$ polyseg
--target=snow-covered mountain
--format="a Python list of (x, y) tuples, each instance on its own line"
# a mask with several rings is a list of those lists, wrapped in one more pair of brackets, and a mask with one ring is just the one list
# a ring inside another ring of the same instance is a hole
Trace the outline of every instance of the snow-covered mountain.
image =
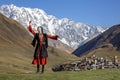
[(90, 26), (86, 24), (78, 22), (74, 22), (73, 20), (70, 20), (66, 18), (60, 19), (56, 18), (55, 16), (49, 15), (42, 10), (37, 8), (32, 8), (18, 7), (12, 4), (13, 5), (4, 5), (0, 6), (0, 12), (4, 14), (6, 16), (13, 19), (18, 21), (19, 22), (26, 28), (28, 25), (28, 23), (31, 19), (32, 21), (32, 25), (35, 30), (38, 26), (42, 26), (44, 29), (44, 31), (51, 34), (55, 34), (59, 35), (60, 39), (60, 41), (61, 41), (66, 44), (74, 48), (75, 48), (84, 41), (91, 38), (91, 37), (99, 34), (105, 31), (105, 28), (99, 27), (101, 26), (93, 27), (95, 26)]

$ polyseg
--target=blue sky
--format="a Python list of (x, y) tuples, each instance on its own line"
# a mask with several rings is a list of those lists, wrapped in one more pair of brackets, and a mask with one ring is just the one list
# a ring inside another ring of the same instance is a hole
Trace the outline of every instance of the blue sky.
[(25, 7), (36, 8), (43, 9), (46, 13), (50, 15), (54, 15), (56, 17), (60, 19), (63, 18), (67, 18), (75, 21), (76, 22), (80, 22), (95, 26), (111, 27), (112, 25), (119, 24), (120, 22), (120, 0), (0, 0), (0, 5), (7, 4), (13, 4), (20, 7)]

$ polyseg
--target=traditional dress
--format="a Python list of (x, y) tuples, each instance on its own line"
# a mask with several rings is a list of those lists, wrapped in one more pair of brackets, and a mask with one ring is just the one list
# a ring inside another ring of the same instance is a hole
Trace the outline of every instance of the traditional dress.
[[(30, 24), (28, 27), (28, 29), (34, 36), (34, 40), (33, 38), (32, 45), (35, 47), (36, 46), (34, 54), (34, 58), (32, 62), (32, 64), (41, 65), (45, 65), (47, 62), (48, 53), (47, 52), (48, 42), (48, 38), (50, 38), (56, 40), (57, 40), (58, 36), (57, 35), (53, 36), (47, 34), (43, 34), (41, 37), (39, 33), (35, 33), (35, 32), (32, 28)], [(36, 43), (37, 41), (37, 45)]]

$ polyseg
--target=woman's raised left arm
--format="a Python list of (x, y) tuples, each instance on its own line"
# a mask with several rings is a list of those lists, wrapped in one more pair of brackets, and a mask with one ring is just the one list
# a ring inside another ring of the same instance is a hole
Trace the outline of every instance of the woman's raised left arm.
[(47, 33), (47, 37), (51, 39), (57, 40), (59, 37), (58, 35), (48, 35)]

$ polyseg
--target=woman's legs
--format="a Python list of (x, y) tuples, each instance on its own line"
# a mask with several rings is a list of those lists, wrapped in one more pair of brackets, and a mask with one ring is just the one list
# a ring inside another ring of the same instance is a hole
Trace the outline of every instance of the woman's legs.
[[(40, 65), (37, 65), (37, 72), (36, 73), (40, 72)], [(41, 73), (44, 73), (44, 67), (46, 66), (42, 65), (42, 69)]]

